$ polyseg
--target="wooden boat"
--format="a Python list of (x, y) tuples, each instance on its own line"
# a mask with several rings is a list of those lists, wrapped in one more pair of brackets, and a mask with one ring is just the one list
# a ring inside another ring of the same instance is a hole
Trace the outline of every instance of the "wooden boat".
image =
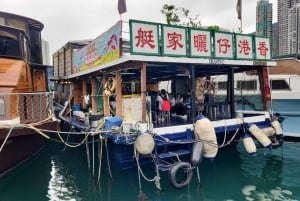
[(8, 13), (0, 12), (0, 18), (2, 23), (0, 26), (0, 175), (3, 175), (31, 156), (39, 150), (48, 136), (44, 134), (48, 130), (56, 131), (59, 127), (57, 121), (53, 121), (54, 114), (52, 105), (53, 93), (48, 91), (47, 72), (47, 66), (42, 64), (42, 55), (41, 32), (44, 26), (39, 22), (29, 18)]
[[(122, 35), (121, 22), (119, 22), (103, 34), (85, 46), (78, 48), (80, 44), (76, 42), (69, 42), (53, 55), (54, 65), (54, 76), (56, 83), (56, 97), (55, 102), (61, 105), (60, 118), (70, 129), (86, 136), (85, 142), (98, 142), (101, 156), (104, 141), (105, 144), (109, 167), (122, 170), (138, 166), (139, 173), (143, 175), (141, 165), (147, 163), (153, 163), (156, 174), (153, 180), (159, 189), (159, 171), (169, 171), (169, 178), (172, 185), (177, 188), (183, 188), (188, 185), (192, 175), (193, 169), (197, 169), (203, 157), (213, 160), (217, 155), (218, 149), (235, 146), (239, 142), (243, 140), (247, 151), (251, 154), (255, 154), (257, 148), (276, 148), (282, 145), (282, 131), (279, 123), (268, 110), (270, 102), (270, 88), (267, 68), (277, 64), (270, 59), (269, 39), (249, 35), (237, 34), (176, 26), (165, 25), (156, 23), (130, 20), (129, 40), (125, 40), (126, 36)], [(237, 107), (238, 103), (234, 93), (235, 74), (250, 71), (257, 73), (261, 84), (260, 92), (255, 103), (256, 111)], [(157, 92), (161, 92), (164, 100), (171, 101), (170, 95), (185, 94), (182, 102), (170, 111), (170, 106), (157, 105)], [(216, 86), (211, 77), (223, 75), (226, 79), (226, 93), (219, 94)], [(176, 174), (183, 169), (186, 173), (182, 181), (176, 181)], [(240, 41), (244, 41), (248, 46), (240, 51)], [(98, 153), (93, 147), (93, 153)], [(84, 144), (82, 140), (78, 145)]]

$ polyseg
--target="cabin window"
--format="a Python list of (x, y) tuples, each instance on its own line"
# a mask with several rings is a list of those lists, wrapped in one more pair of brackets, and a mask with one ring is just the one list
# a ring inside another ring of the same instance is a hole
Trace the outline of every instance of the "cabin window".
[(237, 89), (240, 90), (257, 90), (257, 84), (256, 80), (244, 80), (242, 81), (237, 81)]
[(4, 56), (19, 57), (20, 57), (19, 43), (16, 37), (11, 37), (9, 36), (14, 36), (10, 34), (5, 32), (6, 33), (1, 32), (3, 33), (0, 33), (0, 55)]
[(290, 90), (289, 84), (284, 80), (271, 80), (271, 84), (272, 90)]
[(227, 82), (223, 81), (222, 82), (218, 82), (217, 85), (218, 89), (221, 90), (226, 90), (227, 88)]

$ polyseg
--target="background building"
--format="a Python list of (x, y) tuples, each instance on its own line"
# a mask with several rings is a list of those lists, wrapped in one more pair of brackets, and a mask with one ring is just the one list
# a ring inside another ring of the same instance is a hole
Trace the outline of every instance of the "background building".
[(299, 32), (299, 22), (300, 22), (299, 18), (300, 0), (278, 0), (278, 50), (279, 56), (287, 56), (294, 55), (298, 54), (299, 50), (299, 36), (298, 38)]
[(267, 0), (260, 0), (257, 2), (256, 13), (256, 35), (258, 36), (267, 37), (271, 39), (272, 37), (272, 3), (268, 3), (270, 2)]

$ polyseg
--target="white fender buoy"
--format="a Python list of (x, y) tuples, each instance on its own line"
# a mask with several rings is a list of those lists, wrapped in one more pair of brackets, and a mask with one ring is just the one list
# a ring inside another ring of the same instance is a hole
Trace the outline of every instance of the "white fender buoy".
[(268, 147), (270, 148), (272, 144), (272, 142), (270, 140), (262, 131), (257, 125), (253, 124), (249, 127), (250, 134), (251, 133), (263, 146), (264, 147)]
[(270, 137), (274, 135), (275, 133), (275, 131), (273, 127), (265, 127), (267, 128), (263, 128), (261, 129), (264, 134), (268, 137)]
[(248, 135), (245, 135), (243, 138), (243, 144), (247, 153), (254, 156), (256, 155), (256, 150), (257, 152), (256, 146), (252, 137)]
[(148, 133), (144, 133), (140, 135), (139, 135), (136, 140), (134, 145), (136, 150), (138, 151), (138, 153), (146, 155), (147, 154), (151, 154), (154, 148), (154, 144), (155, 145), (153, 137), (149, 134)]
[(276, 138), (279, 140), (281, 140), (283, 137), (283, 131), (279, 122), (280, 121), (274, 120), (276, 121), (272, 121), (271, 124), (274, 129), (276, 134)]
[(214, 159), (217, 154), (218, 150), (218, 146), (217, 139), (214, 127), (212, 123), (208, 118), (202, 117), (196, 121), (194, 130), (196, 139), (197, 140), (203, 141), (204, 145), (203, 146), (203, 157), (207, 158)]

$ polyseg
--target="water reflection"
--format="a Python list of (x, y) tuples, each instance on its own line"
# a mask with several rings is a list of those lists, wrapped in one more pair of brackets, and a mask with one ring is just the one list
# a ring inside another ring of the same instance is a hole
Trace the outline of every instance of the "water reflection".
[(258, 159), (253, 157), (248, 156), (244, 156), (242, 161), (241, 168), (243, 173), (248, 179), (249, 183), (242, 188), (242, 192), (245, 196), (245, 200), (251, 201), (256, 200), (268, 201), (275, 200), (282, 200), (286, 201), (286, 200), (290, 201), (295, 199), (292, 199), (293, 195), (292, 191), (285, 189), (282, 184), (283, 182), (283, 158), (280, 154), (278, 155), (273, 153), (269, 155), (267, 152), (261, 152), (258, 157)]
[(48, 189), (48, 193), (47, 197), (48, 197), (50, 201), (60, 201), (64, 200), (73, 201), (77, 201), (82, 200), (78, 195), (79, 191), (77, 189), (76, 182), (76, 178), (66, 169), (65, 169), (58, 156), (52, 156), (51, 159), (51, 168), (50, 175), (51, 177), (49, 181)]

